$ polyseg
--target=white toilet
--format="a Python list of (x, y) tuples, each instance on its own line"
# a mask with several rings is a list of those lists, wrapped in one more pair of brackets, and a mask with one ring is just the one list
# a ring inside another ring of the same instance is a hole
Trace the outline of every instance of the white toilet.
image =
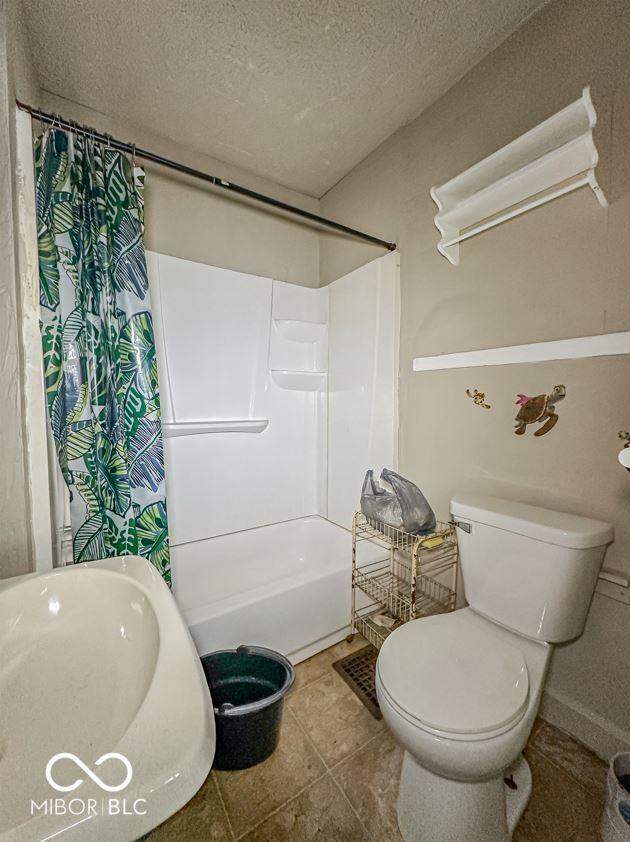
[(377, 662), (376, 689), (384, 719), (405, 751), (398, 802), (398, 823), (405, 842), (492, 842), (509, 839), (529, 799), (532, 777), (522, 753), (537, 714), (552, 646), (581, 635), (607, 545), (613, 540), (613, 527), (603, 522), (490, 497), (467, 495), (451, 500), (451, 514), (457, 525), (461, 570), (468, 607), (450, 613), (411, 621), (393, 632), (382, 645)]

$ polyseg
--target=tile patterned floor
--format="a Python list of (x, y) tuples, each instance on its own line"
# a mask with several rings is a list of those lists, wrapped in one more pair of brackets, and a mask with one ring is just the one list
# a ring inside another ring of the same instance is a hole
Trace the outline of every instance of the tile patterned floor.
[[(402, 754), (382, 721), (375, 720), (332, 668), (332, 663), (366, 642), (356, 637), (352, 644), (342, 642), (297, 666), (297, 683), (286, 703), (280, 745), (272, 757), (258, 766), (238, 772), (212, 772), (198, 793), (182, 810), (149, 835), (150, 842), (204, 842), (212, 840), (255, 842), (302, 842), (325, 840), (332, 842), (402, 842), (397, 827), (395, 809)], [(606, 772), (603, 762), (582, 745), (542, 720), (537, 721), (525, 753), (533, 773), (533, 795), (514, 836), (515, 842), (584, 842), (597, 839)]]

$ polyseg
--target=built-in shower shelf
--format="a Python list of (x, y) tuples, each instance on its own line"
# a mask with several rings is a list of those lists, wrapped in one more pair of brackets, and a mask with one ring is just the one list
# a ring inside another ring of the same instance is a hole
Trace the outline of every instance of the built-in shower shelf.
[(273, 322), (276, 329), (282, 337), (290, 341), (312, 344), (322, 340), (326, 336), (327, 328), (327, 324), (323, 322), (314, 322), (302, 320), (290, 319), (282, 319), (274, 318)]
[(271, 374), (273, 381), (280, 387), (287, 390), (310, 391), (317, 391), (325, 385), (326, 377), (326, 371), (297, 371), (272, 369)]
[(266, 429), (269, 423), (269, 419), (232, 419), (230, 420), (215, 420), (188, 422), (163, 422), (162, 429), (164, 437), (168, 438), (213, 433), (225, 433), (229, 432), (248, 433), (261, 433)]

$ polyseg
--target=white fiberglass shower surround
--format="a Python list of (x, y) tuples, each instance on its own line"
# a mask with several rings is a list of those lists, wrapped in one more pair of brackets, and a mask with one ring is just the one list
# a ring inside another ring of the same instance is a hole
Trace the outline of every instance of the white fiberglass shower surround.
[(160, 376), (174, 592), (200, 653), (247, 643), (271, 646), (298, 662), (346, 635), (350, 613), (351, 523), (366, 468), (395, 465), (398, 334), (398, 253), (389, 254), (320, 289), (313, 289), (147, 252)]

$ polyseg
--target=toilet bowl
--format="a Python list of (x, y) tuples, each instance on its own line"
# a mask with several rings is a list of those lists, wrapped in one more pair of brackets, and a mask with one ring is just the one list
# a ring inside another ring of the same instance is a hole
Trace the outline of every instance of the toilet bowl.
[[(399, 822), (404, 839), (457, 840), (490, 839), (487, 816), (494, 817), (496, 839), (507, 839), (517, 823), (530, 795), (531, 781), (524, 757), (521, 761), (516, 790), (507, 790), (503, 778), (517, 762), (529, 736), (538, 709), (551, 649), (548, 644), (524, 639), (476, 614), (468, 607), (452, 613), (413, 621), (397, 629), (384, 643), (377, 662), (376, 689), (383, 718), (406, 754), (399, 806)], [(477, 814), (486, 815), (476, 838), (471, 827), (471, 801)], [(403, 789), (411, 792), (405, 800)]]
[(522, 753), (536, 718), (553, 642), (571, 639), (581, 634), (607, 544), (612, 540), (612, 528), (606, 523), (491, 498), (467, 496), (451, 502), (451, 511), (458, 530), (462, 575), (469, 606), (450, 613), (413, 620), (395, 630), (385, 641), (379, 653), (376, 670), (376, 690), (384, 720), (405, 752), (398, 801), (398, 822), (404, 842), (503, 842), (509, 839), (526, 806), (531, 790), (531, 774)]
[(546, 644), (524, 639), (464, 608), (452, 613), (413, 621), (399, 628), (383, 644), (377, 663), (376, 684), (381, 710), (388, 725), (405, 747), (435, 773), (453, 779), (473, 781), (499, 774), (513, 762), (526, 743), (538, 707), (551, 647)]

